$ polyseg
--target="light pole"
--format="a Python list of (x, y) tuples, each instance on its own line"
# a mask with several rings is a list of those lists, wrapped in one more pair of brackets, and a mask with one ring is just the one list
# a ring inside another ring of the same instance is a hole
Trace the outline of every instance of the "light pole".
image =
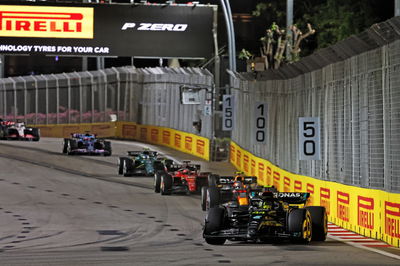
[(396, 16), (400, 16), (400, 0), (395, 0), (395, 10), (394, 14), (395, 13), (394, 15)]
[(291, 59), (291, 52), (289, 48), (288, 50), (288, 46), (292, 46), (293, 41), (292, 36), (292, 32), (290, 28), (293, 24), (293, 1), (295, 0), (287, 0), (287, 21), (286, 19), (287, 36), (285, 37), (290, 37), (286, 40), (288, 40), (286, 50), (286, 55), (287, 61), (290, 61)]
[(229, 64), (229, 69), (232, 71), (236, 71), (236, 49), (235, 38), (233, 22), (231, 9), (230, 6), (229, 0), (220, 0), (221, 4), (222, 10), (224, 14), (226, 24), (228, 37), (228, 44)]

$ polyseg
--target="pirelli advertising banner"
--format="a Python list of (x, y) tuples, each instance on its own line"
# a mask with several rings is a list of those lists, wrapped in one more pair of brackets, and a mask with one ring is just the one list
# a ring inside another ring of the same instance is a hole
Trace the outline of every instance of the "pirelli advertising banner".
[[(259, 184), (264, 185), (274, 185), (280, 192), (309, 192), (310, 196), (306, 205), (325, 206), (330, 221), (342, 227), (366, 236), (384, 241), (393, 246), (400, 247), (400, 194), (396, 193), (391, 193), (380, 190), (363, 188), (341, 184), (336, 182), (325, 181), (288, 172), (274, 165), (267, 160), (257, 157), (243, 149), (235, 143), (231, 141), (230, 154), (230, 161), (237, 169), (243, 171), (248, 175), (254, 175), (258, 177)], [(336, 234), (332, 233), (329, 237), (334, 238)]]
[(97, 56), (127, 56), (157, 58), (161, 57), (192, 58), (202, 58), (209, 57), (213, 51), (212, 27), (213, 23), (213, 7), (198, 5), (194, 6), (121, 4), (83, 4), (79, 6), (74, 5), (51, 3), (28, 3), (1, 1), (0, 6), (0, 54), (31, 54)]

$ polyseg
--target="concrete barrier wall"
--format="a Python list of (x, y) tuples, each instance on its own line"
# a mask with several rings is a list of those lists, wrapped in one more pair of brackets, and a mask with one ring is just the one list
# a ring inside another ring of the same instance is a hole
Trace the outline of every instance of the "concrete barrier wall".
[(274, 185), (279, 191), (288, 192), (309, 192), (311, 195), (307, 204), (311, 205), (324, 206), (328, 212), (329, 221), (348, 229), (369, 237), (382, 240), (396, 247), (400, 247), (400, 194), (396, 193), (390, 193), (380, 190), (363, 188), (346, 185), (335, 182), (321, 180), (288, 172), (274, 165), (269, 161), (253, 155), (239, 146), (235, 142), (231, 142), (230, 157), (231, 163), (239, 170), (243, 171), (248, 175), (252, 175), (257, 176), (261, 185)]

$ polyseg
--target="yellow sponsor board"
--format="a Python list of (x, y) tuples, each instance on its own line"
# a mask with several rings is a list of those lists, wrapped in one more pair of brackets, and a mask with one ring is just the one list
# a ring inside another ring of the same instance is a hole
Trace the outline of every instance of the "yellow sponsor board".
[(185, 132), (163, 127), (136, 124), (131, 122), (117, 122), (117, 137), (129, 139), (133, 139), (169, 147), (204, 159), (209, 161), (210, 155), (209, 156), (210, 150), (209, 149), (210, 143), (208, 139), (197, 135)]
[(93, 39), (94, 31), (94, 13), (93, 8), (85, 7), (66, 7), (44, 6), (0, 5), (0, 37), (26, 37), (49, 38), (68, 38), (89, 39)]
[(255, 161), (256, 169), (255, 174), (258, 178), (259, 184), (267, 186), (273, 185), (281, 191), (293, 191), (310, 192), (310, 197), (306, 205), (323, 206), (326, 208), (329, 220), (330, 221), (345, 228), (363, 235), (384, 241), (396, 247), (400, 247), (400, 194), (385, 192), (386, 191), (362, 188), (317, 179), (288, 172), (274, 165), (267, 160), (255, 156), (243, 149), (235, 143), (231, 141), (230, 158), (231, 163), (239, 170), (244, 171), (248, 174), (252, 173), (251, 167), (247, 166), (248, 162)]

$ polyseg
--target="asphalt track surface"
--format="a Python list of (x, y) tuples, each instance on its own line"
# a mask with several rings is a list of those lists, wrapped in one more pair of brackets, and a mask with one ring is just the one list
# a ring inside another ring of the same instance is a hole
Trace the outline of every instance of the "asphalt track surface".
[[(223, 264), (238, 265), (400, 265), (400, 253), (398, 249), (385, 246), (374, 248), (367, 248), (347, 243), (337, 237), (330, 237), (324, 242), (313, 242), (309, 245), (295, 245), (287, 242), (264, 244), (229, 242), (222, 246), (207, 245), (202, 237), (202, 229), (205, 213), (200, 210), (200, 199), (198, 195), (185, 196), (181, 195), (162, 196), (153, 192), (151, 177), (123, 177), (117, 175), (117, 159), (128, 150), (142, 150), (143, 146), (155, 147), (135, 142), (112, 141), (113, 153), (112, 157), (92, 156), (69, 156), (61, 154), (61, 139), (44, 138), (39, 142), (0, 141), (0, 265), (32, 265), (36, 266), (63, 265), (215, 265)], [(235, 170), (227, 163), (208, 163), (167, 148), (157, 147), (159, 151), (178, 160), (190, 159), (202, 163), (202, 170), (229, 175)]]

